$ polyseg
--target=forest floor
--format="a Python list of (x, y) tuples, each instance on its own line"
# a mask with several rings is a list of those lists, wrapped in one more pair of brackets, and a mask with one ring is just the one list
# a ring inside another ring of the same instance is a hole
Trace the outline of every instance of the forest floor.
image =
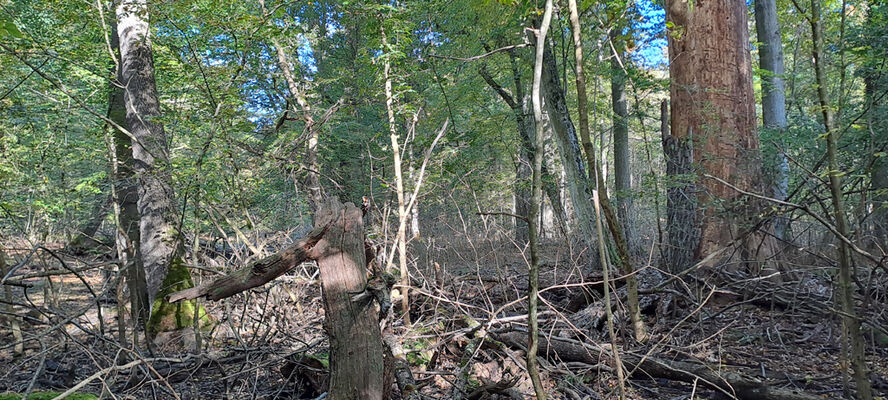
[[(191, 330), (181, 331), (181, 338), (162, 337), (154, 354), (137, 354), (120, 345), (111, 267), (103, 257), (76, 257), (51, 250), (65, 261), (65, 267), (47, 251), (36, 251), (29, 263), (15, 272), (16, 277), (59, 271), (58, 276), (18, 279), (19, 286), (5, 286), (0, 298), (0, 392), (63, 391), (89, 379), (80, 391), (124, 399), (275, 399), (316, 398), (322, 391), (327, 348), (316, 268), (305, 264), (265, 286), (219, 302), (202, 302), (216, 321), (215, 327), (202, 335), (199, 353)], [(842, 335), (838, 318), (832, 312), (828, 280), (810, 272), (788, 285), (793, 302), (768, 301), (771, 297), (742, 294), (735, 288), (653, 291), (644, 278), (660, 274), (652, 266), (639, 273), (650, 339), (644, 344), (634, 343), (622, 306), (616, 305), (617, 341), (624, 355), (645, 355), (668, 361), (703, 363), (724, 376), (735, 373), (764, 382), (771, 387), (793, 390), (825, 399), (847, 398), (840, 357)], [(413, 327), (404, 327), (398, 308), (387, 320), (394, 335), (399, 338), (423, 396), (445, 399), (456, 397), (453, 387), (465, 376), (466, 398), (531, 398), (532, 388), (525, 375), (522, 349), (508, 346), (498, 335), (525, 330), (523, 295), (527, 286), (527, 254), (508, 241), (464, 241), (457, 243), (425, 238), (413, 244), (414, 282), (419, 288), (411, 292)], [(595, 267), (582, 267), (589, 255), (567, 242), (550, 242), (544, 247), (540, 325), (546, 339), (590, 344), (582, 361), (551, 353), (541, 359), (544, 383), (554, 399), (618, 399), (618, 381), (615, 375), (603, 310), (593, 291), (591, 305), (576, 301), (583, 282), (594, 289)], [(633, 375), (626, 383), (626, 399), (719, 399), (731, 397), (698, 381), (686, 382)], [(869, 330), (867, 357), (876, 394), (888, 397), (888, 347), (878, 332)], [(16, 354), (8, 314), (22, 316), (23, 354)], [(32, 251), (26, 244), (5, 243), (14, 265)], [(254, 257), (217, 255), (218, 264), (242, 265)], [(754, 292), (773, 294), (756, 279), (748, 279), (743, 287)], [(885, 309), (884, 304), (869, 305), (875, 318)], [(474, 346), (485, 332), (489, 340), (481, 346)], [(83, 279), (61, 271), (73, 268)], [(472, 357), (465, 354), (467, 348), (477, 348)], [(199, 280), (215, 276), (204, 272)], [(613, 301), (621, 300), (619, 288)]]

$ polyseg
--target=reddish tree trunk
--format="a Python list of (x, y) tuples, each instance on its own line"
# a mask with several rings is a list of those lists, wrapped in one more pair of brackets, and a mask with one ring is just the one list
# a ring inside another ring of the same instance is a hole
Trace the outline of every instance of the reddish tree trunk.
[[(712, 179), (704, 178), (706, 174), (720, 178), (742, 189), (760, 192), (761, 173), (751, 66), (747, 26), (747, 8), (743, 0), (716, 0), (690, 3), (679, 0), (667, 0), (667, 20), (671, 25), (669, 34), (671, 116), (671, 140), (676, 148), (686, 148), (697, 180), (683, 185), (681, 201), (697, 205), (695, 215), (671, 225), (670, 236), (693, 237), (692, 243), (671, 241), (674, 245), (693, 248), (692, 261), (696, 261), (740, 238), (753, 211), (737, 191)], [(688, 260), (671, 260), (682, 264)], [(672, 265), (678, 269), (688, 265)], [(673, 204), (681, 209), (688, 208)]]

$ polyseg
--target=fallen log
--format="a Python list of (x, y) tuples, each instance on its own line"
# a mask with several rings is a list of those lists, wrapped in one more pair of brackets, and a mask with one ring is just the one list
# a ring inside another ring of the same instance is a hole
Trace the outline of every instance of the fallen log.
[(254, 262), (246, 268), (240, 269), (205, 284), (174, 293), (168, 296), (168, 302), (174, 302), (202, 297), (215, 301), (226, 298), (249, 289), (260, 286), (284, 274), (298, 265), (311, 259), (309, 253), (325, 234), (332, 220), (328, 220), (326, 224), (320, 224), (295, 244), (278, 253)]
[[(737, 372), (719, 372), (704, 364), (660, 359), (652, 357), (646, 357), (624, 352), (621, 357), (626, 368), (633, 372), (631, 376), (635, 378), (658, 378), (691, 383), (697, 382), (705, 386), (741, 400), (819, 400), (819, 397), (796, 390), (776, 388), (755, 378), (745, 376)], [(539, 339), (538, 355), (567, 362), (574, 361), (590, 364), (599, 364), (601, 357), (608, 357), (610, 350), (598, 346), (555, 337), (548, 337)], [(526, 349), (527, 332), (510, 331), (503, 333), (494, 333), (494, 338), (511, 347)]]

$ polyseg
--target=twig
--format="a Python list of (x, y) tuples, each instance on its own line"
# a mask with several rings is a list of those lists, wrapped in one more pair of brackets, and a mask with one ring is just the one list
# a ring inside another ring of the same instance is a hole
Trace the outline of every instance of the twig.
[(475, 61), (492, 55), (498, 53), (520, 48), (532, 46), (528, 43), (524, 43), (522, 44), (512, 45), (493, 50), (483, 54), (471, 57), (466, 58), (447, 56), (443, 56), (434, 54), (430, 54), (429, 57), (436, 58), (452, 60), (467, 62)]

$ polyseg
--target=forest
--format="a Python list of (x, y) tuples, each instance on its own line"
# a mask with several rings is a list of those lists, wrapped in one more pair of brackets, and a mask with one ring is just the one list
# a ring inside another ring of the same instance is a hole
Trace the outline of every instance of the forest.
[(888, 3), (879, 0), (0, 0), (0, 400), (96, 399), (559, 399), (888, 400)]

